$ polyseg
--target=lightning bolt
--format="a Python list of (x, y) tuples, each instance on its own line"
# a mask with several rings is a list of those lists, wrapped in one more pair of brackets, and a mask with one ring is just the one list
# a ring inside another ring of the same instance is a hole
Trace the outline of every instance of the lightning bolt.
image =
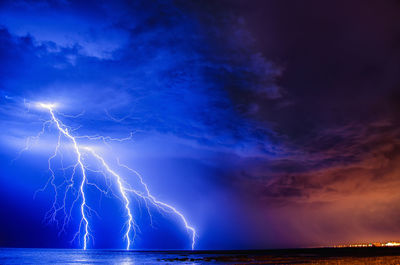
[(126, 189), (120, 176), (110, 168), (103, 158), (96, 153), (90, 148), (86, 147), (86, 149), (92, 153), (101, 163), (105, 170), (115, 177), (118, 184), (119, 190), (124, 200), (124, 204), (128, 217), (127, 225), (127, 229), (125, 235), (126, 241), (127, 239), (127, 244), (126, 249), (129, 250), (131, 244), (129, 235), (131, 231), (132, 227), (134, 227), (133, 218), (131, 211), (129, 207), (130, 205), (130, 201), (127, 195), (127, 189)]
[[(89, 240), (92, 238), (89, 221), (89, 217), (92, 212), (96, 213), (87, 203), (85, 191), (88, 185), (94, 186), (97, 190), (104, 194), (112, 193), (113, 196), (121, 198), (125, 209), (126, 217), (124, 237), (126, 244), (126, 250), (129, 250), (136, 235), (136, 225), (131, 208), (132, 204), (130, 198), (134, 196), (144, 201), (151, 221), (152, 217), (149, 205), (153, 206), (157, 210), (175, 215), (183, 224), (185, 228), (191, 236), (191, 249), (194, 249), (196, 237), (196, 231), (194, 227), (190, 226), (184, 215), (173, 206), (158, 200), (150, 191), (142, 176), (138, 172), (123, 164), (117, 158), (118, 166), (127, 170), (137, 177), (143, 190), (135, 189), (129, 184), (125, 182), (124, 178), (114, 169), (109, 165), (103, 157), (92, 148), (79, 145), (78, 140), (84, 138), (88, 140), (101, 140), (105, 144), (111, 141), (124, 141), (132, 139), (132, 132), (128, 138), (113, 138), (106, 136), (98, 135), (90, 136), (86, 135), (80, 136), (74, 136), (71, 132), (73, 131), (71, 127), (66, 126), (56, 115), (75, 118), (81, 115), (73, 116), (55, 112), (55, 104), (38, 103), (39, 107), (48, 111), (50, 115), (51, 119), (44, 122), (42, 130), (34, 139), (36, 139), (43, 135), (46, 127), (49, 123), (53, 123), (58, 131), (58, 140), (53, 154), (49, 157), (48, 162), (50, 177), (44, 187), (38, 191), (43, 191), (50, 185), (54, 191), (54, 199), (52, 207), (46, 215), (48, 220), (57, 222), (57, 213), (62, 210), (64, 214), (64, 221), (60, 232), (63, 232), (71, 218), (72, 212), (74, 205), (80, 201), (80, 212), (81, 218), (78, 230), (72, 239), (74, 240), (82, 235), (83, 249), (87, 249)], [(69, 167), (64, 167), (61, 156), (62, 169), (64, 176), (64, 182), (60, 185), (55, 184), (56, 176), (55, 170), (52, 167), (52, 160), (58, 156), (62, 142), (61, 140), (62, 136), (71, 142), (76, 158), (76, 163)], [(106, 181), (106, 190), (88, 180), (88, 172), (92, 172), (102, 174)], [(100, 164), (100, 168), (96, 170), (89, 167), (85, 161), (85, 157), (90, 155)], [(68, 210), (66, 205), (67, 197), (70, 192), (75, 192), (76, 196)], [(58, 202), (58, 190), (61, 185), (65, 185), (65, 189), (60, 206)], [(111, 179), (117, 184), (119, 196), (113, 193), (111, 189)], [(66, 178), (65, 174), (66, 170), (72, 168), (72, 172), (70, 178)], [(79, 169), (82, 176), (76, 184), (76, 174)], [(22, 151), (28, 150), (29, 146), (27, 145)]]
[[(136, 171), (123, 164), (118, 161), (118, 165), (125, 168), (134, 173), (138, 177), (140, 182), (145, 189), (145, 193), (130, 187), (126, 187), (122, 184), (121, 177), (116, 173), (112, 170), (110, 168), (106, 163), (102, 157), (101, 157), (90, 148), (86, 149), (91, 152), (93, 156), (100, 160), (105, 169), (111, 174), (116, 177), (117, 181), (119, 185), (120, 191), (123, 195), (126, 202), (125, 206), (128, 212), (129, 201), (126, 198), (126, 192), (130, 192), (134, 194), (142, 199), (147, 202), (149, 202), (158, 209), (167, 212), (171, 212), (175, 214), (180, 218), (183, 223), (185, 227), (191, 234), (192, 241), (191, 246), (192, 250), (194, 249), (195, 243), (196, 234), (196, 230), (188, 224), (188, 222), (182, 213), (180, 212), (174, 207), (170, 205), (163, 202), (159, 201), (151, 194), (147, 185), (144, 181), (141, 175)], [(129, 229), (125, 236), (128, 237)]]
[[(85, 185), (87, 181), (87, 176), (86, 172), (85, 167), (82, 161), (82, 155), (80, 151), (76, 140), (69, 132), (67, 127), (63, 126), (60, 120), (56, 118), (53, 110), (53, 106), (50, 104), (45, 104), (41, 103), (40, 106), (48, 110), (51, 116), (52, 121), (54, 122), (57, 128), (64, 136), (72, 141), (74, 150), (77, 156), (77, 163), (81, 170), (82, 175), (82, 179), (79, 188), (80, 194), (82, 201), (80, 208), (82, 219), (81, 218), (79, 233), (83, 224), (84, 229), (83, 244), (83, 249), (85, 250), (87, 249), (87, 245), (89, 234), (89, 222), (86, 215), (87, 206), (86, 203), (86, 198), (84, 190)], [(49, 168), (52, 173), (52, 179), (54, 179), (54, 173), (52, 169), (51, 170), (50, 160), (56, 156), (57, 150), (49, 160)], [(57, 151), (60, 144), (58, 140)]]

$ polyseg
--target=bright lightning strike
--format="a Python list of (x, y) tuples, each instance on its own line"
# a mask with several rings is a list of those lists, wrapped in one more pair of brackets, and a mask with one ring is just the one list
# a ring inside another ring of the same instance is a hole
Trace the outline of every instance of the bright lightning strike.
[[(126, 249), (129, 250), (136, 233), (136, 225), (131, 208), (132, 206), (131, 199), (132, 195), (144, 201), (151, 221), (152, 217), (149, 206), (150, 205), (163, 212), (173, 214), (178, 217), (191, 236), (191, 248), (194, 249), (196, 237), (196, 231), (188, 222), (184, 215), (174, 207), (164, 202), (158, 200), (151, 194), (147, 184), (144, 182), (143, 178), (139, 173), (118, 161), (118, 166), (127, 170), (137, 177), (144, 191), (132, 188), (106, 161), (105, 159), (91, 148), (79, 144), (78, 139), (84, 138), (88, 140), (102, 140), (106, 145), (108, 141), (123, 141), (131, 139), (132, 134), (127, 138), (118, 139), (100, 135), (90, 136), (85, 135), (81, 136), (76, 136), (72, 135), (73, 129), (63, 124), (56, 114), (60, 114), (55, 111), (56, 104), (42, 103), (38, 103), (37, 106), (48, 111), (50, 115), (51, 119), (44, 122), (41, 133), (36, 138), (40, 137), (44, 132), (45, 128), (51, 123), (54, 124), (59, 133), (56, 147), (54, 153), (48, 158), (48, 165), (51, 176), (45, 186), (40, 191), (44, 191), (50, 184), (53, 188), (55, 193), (54, 201), (52, 207), (46, 217), (51, 221), (56, 221), (57, 214), (62, 210), (64, 214), (64, 220), (61, 231), (63, 231), (71, 218), (72, 212), (74, 205), (80, 201), (80, 210), (81, 220), (79, 224), (79, 228), (73, 240), (78, 237), (82, 237), (83, 249), (87, 249), (89, 241), (92, 237), (90, 229), (90, 213), (95, 211), (87, 205), (87, 195), (85, 191), (89, 184), (104, 194), (109, 194), (111, 189), (110, 176), (118, 188), (119, 196), (111, 192), (114, 196), (121, 198), (125, 209), (126, 217), (124, 238), (126, 242)], [(65, 189), (62, 198), (62, 204), (58, 203), (58, 199), (59, 195), (58, 190), (61, 185), (56, 185), (55, 181), (56, 175), (55, 171), (52, 167), (52, 160), (58, 156), (62, 137), (68, 140), (72, 143), (73, 151), (76, 163), (69, 167), (61, 166), (64, 173), (64, 180)], [(101, 174), (105, 177), (107, 185), (107, 189), (102, 189), (99, 185), (89, 182), (88, 177), (88, 171)], [(85, 156), (90, 156), (96, 160), (101, 166), (96, 170), (91, 169), (85, 161)], [(66, 203), (68, 194), (76, 192), (76, 194), (71, 206), (67, 209)], [(65, 172), (68, 168), (72, 169), (71, 177), (67, 178)], [(78, 170), (81, 174), (81, 179), (76, 176)], [(23, 151), (27, 150), (30, 146), (26, 146)], [(67, 116), (73, 119), (74, 116)]]
[[(89, 235), (89, 223), (86, 214), (87, 205), (86, 204), (86, 198), (84, 190), (85, 185), (87, 181), (86, 171), (82, 161), (82, 156), (75, 138), (68, 132), (68, 128), (63, 125), (55, 116), (53, 109), (53, 105), (47, 104), (40, 104), (41, 106), (49, 111), (52, 119), (60, 133), (62, 133), (66, 138), (70, 139), (73, 143), (74, 150), (77, 156), (77, 164), (81, 168), (82, 178), (79, 188), (82, 201), (80, 208), (82, 217), (79, 228), (83, 225), (84, 229), (83, 244), (83, 249), (86, 250), (87, 248), (87, 243)], [(52, 178), (54, 178), (54, 174), (49, 162), (49, 169), (52, 173)], [(58, 153), (56, 151), (53, 157)], [(59, 147), (59, 141), (57, 147)], [(50, 157), (49, 161), (51, 160)]]
[[(196, 234), (196, 230), (188, 224), (186, 219), (183, 214), (178, 211), (177, 209), (170, 205), (163, 202), (157, 200), (150, 192), (147, 185), (144, 181), (142, 177), (139, 173), (123, 164), (117, 163), (121, 166), (125, 168), (134, 173), (139, 179), (146, 192), (144, 193), (132, 188), (128, 187), (124, 187), (121, 182), (121, 177), (116, 173), (112, 170), (109, 167), (105, 162), (104, 159), (94, 152), (92, 149), (88, 148), (89, 151), (98, 159), (99, 159), (108, 172), (115, 176), (117, 180), (121, 190), (121, 194), (125, 194), (126, 191), (131, 192), (148, 202), (155, 206), (160, 210), (167, 212), (171, 212), (177, 215), (181, 219), (184, 224), (186, 229), (191, 233), (192, 242), (191, 246), (192, 250), (194, 249)], [(127, 235), (129, 231), (128, 229)], [(125, 195), (124, 196), (125, 199)]]
[(85, 148), (89, 151), (99, 160), (100, 160), (102, 165), (105, 169), (106, 171), (110, 173), (115, 177), (118, 184), (119, 190), (123, 198), (125, 203), (125, 207), (128, 217), (127, 225), (127, 229), (125, 235), (126, 241), (127, 239), (127, 244), (126, 249), (129, 250), (130, 244), (131, 244), (129, 235), (134, 224), (133, 223), (133, 217), (130, 210), (129, 205), (130, 207), (130, 201), (127, 195), (127, 190), (124, 186), (124, 185), (120, 176), (112, 170), (109, 167), (102, 157), (97, 154), (90, 148)]

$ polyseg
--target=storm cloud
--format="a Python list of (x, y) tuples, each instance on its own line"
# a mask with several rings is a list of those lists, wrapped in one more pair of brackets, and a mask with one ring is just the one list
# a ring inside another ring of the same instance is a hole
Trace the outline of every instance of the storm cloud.
[[(236, 1), (183, 1), (84, 1), (3, 1), (0, 7), (0, 98), (1, 127), (0, 140), (3, 147), (2, 172), (9, 179), (18, 177), (8, 163), (24, 145), (24, 139), (40, 130), (43, 114), (34, 110), (35, 101), (58, 102), (62, 113), (73, 115), (84, 113), (77, 119), (62, 117), (81, 134), (104, 134), (119, 138), (134, 132), (134, 143), (114, 147), (150, 178), (160, 194), (179, 204), (191, 215), (201, 231), (200, 244), (201, 248), (236, 248), (294, 246), (308, 246), (360, 240), (391, 240), (400, 233), (396, 226), (400, 216), (396, 214), (399, 197), (396, 191), (399, 186), (400, 122), (400, 34), (399, 1), (351, 1)], [(170, 176), (175, 189), (169, 189), (166, 180)], [(210, 190), (210, 196), (202, 196), (205, 190)], [(185, 196), (193, 195), (193, 200), (187, 201)]]

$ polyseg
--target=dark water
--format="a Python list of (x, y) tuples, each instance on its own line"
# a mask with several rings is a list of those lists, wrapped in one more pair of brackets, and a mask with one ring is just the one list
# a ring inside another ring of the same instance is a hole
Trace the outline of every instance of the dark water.
[(210, 252), (204, 251), (191, 252), (187, 251), (125, 251), (103, 250), (90, 250), (52, 249), (10, 249), (2, 248), (0, 251), (0, 264), (123, 264), (215, 264), (400, 264), (400, 248), (378, 248), (348, 249), (302, 249), (280, 250), (250, 251), (225, 251), (221, 252), (211, 251)]

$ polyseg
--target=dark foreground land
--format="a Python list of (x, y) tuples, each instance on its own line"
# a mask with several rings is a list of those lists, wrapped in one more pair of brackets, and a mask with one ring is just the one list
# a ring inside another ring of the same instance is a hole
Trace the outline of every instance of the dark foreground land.
[(195, 255), (189, 254), (179, 253), (180, 257), (170, 258), (163, 258), (162, 261), (177, 262), (194, 262), (194, 264), (281, 264), (400, 264), (400, 247), (364, 247), (362, 248), (318, 248), (296, 249), (264, 250), (236, 251), (197, 251)]
[(239, 251), (127, 251), (105, 250), (90, 250), (54, 249), (0, 249), (0, 264), (126, 264), (142, 264), (146, 265), (151, 264), (213, 264), (400, 264), (400, 247), (369, 247), (367, 248), (325, 248), (303, 249), (265, 250)]

